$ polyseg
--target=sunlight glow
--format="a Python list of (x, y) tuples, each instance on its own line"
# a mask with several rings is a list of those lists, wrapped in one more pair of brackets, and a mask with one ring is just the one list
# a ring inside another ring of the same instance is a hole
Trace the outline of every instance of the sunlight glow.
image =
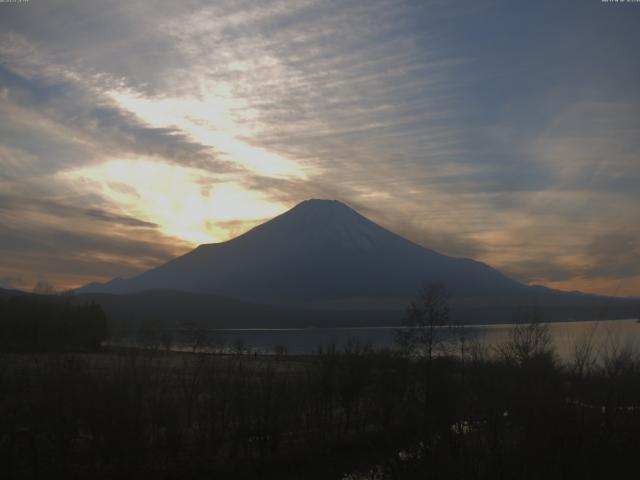
[(117, 206), (119, 212), (146, 221), (156, 223), (164, 234), (195, 244), (224, 241), (256, 224), (260, 220), (267, 219), (284, 211), (286, 206), (266, 200), (263, 195), (245, 189), (233, 179), (221, 180), (202, 170), (146, 160), (112, 160), (99, 165), (80, 168), (58, 174), (77, 188), (98, 193)]

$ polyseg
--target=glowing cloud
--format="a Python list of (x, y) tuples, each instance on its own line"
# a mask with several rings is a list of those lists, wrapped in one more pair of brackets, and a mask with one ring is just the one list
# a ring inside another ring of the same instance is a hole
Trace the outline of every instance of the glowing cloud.
[[(305, 178), (305, 174), (301, 166), (293, 161), (242, 140), (242, 136), (249, 136), (254, 132), (248, 125), (253, 115), (242, 100), (224, 94), (224, 89), (218, 88), (204, 99), (186, 98), (171, 98), (151, 99), (127, 90), (109, 92), (109, 96), (122, 108), (132, 113), (148, 125), (159, 128), (169, 127), (179, 129), (196, 142), (214, 149), (216, 156), (230, 162), (239, 164), (255, 173), (268, 176)], [(242, 109), (242, 118), (246, 123), (237, 122), (233, 117)]]
[(90, 166), (59, 173), (59, 177), (70, 182), (75, 188), (99, 192), (105, 198), (119, 207), (120, 212), (157, 224), (163, 233), (194, 244), (224, 241), (237, 232), (237, 227), (230, 231), (224, 227), (225, 222), (246, 223), (247, 227), (252, 226), (256, 221), (274, 216), (285, 210), (286, 206), (268, 200), (259, 193), (247, 190), (231, 179), (221, 181), (208, 172), (202, 170), (146, 160), (112, 160), (96, 166)]

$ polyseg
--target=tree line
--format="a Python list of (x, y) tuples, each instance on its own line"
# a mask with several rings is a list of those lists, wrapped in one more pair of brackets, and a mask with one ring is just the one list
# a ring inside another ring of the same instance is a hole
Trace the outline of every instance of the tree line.
[(29, 351), (76, 350), (97, 350), (108, 335), (108, 322), (102, 308), (96, 304), (74, 305), (63, 299), (38, 295), (18, 295), (5, 300), (0, 297), (0, 348), (6, 350)]

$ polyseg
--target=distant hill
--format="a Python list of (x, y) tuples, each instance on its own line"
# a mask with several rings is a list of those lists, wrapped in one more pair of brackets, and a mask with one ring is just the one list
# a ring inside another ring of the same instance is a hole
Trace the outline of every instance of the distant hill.
[(186, 326), (196, 326), (210, 328), (299, 328), (327, 326), (335, 327), (342, 326), (390, 325), (398, 323), (399, 311), (380, 310), (374, 311), (356, 311), (295, 308), (254, 304), (215, 295), (163, 290), (150, 290), (128, 294), (84, 294), (73, 297), (71, 301), (81, 303), (94, 302), (101, 305), (112, 322), (115, 329), (129, 330), (142, 326), (158, 328), (178, 328)]
[[(84, 303), (94, 302), (101, 305), (110, 320), (115, 333), (122, 331), (131, 332), (140, 328), (152, 329), (193, 327), (212, 328), (289, 328), (387, 326), (399, 325), (405, 307), (389, 308), (349, 309), (308, 308), (273, 306), (250, 303), (213, 295), (163, 290), (151, 290), (128, 294), (83, 294), (71, 297), (71, 302)], [(610, 299), (585, 295), (546, 294), (538, 298), (527, 296), (468, 298), (452, 298), (452, 321), (472, 324), (516, 322), (530, 320), (533, 309), (538, 309), (541, 319), (545, 321), (578, 320), (598, 320), (632, 318), (640, 305), (638, 301), (622, 299)]]
[(6, 299), (19, 295), (25, 295), (28, 293), (21, 291), (12, 289), (8, 289), (0, 288), (0, 298), (2, 299)]
[[(285, 328), (391, 326), (398, 325), (404, 313), (406, 305), (394, 306), (364, 303), (359, 307), (340, 308), (339, 304), (331, 308), (309, 308), (263, 305), (215, 295), (166, 290), (150, 290), (128, 294), (114, 294), (94, 293), (46, 296), (50, 301), (83, 305), (94, 302), (102, 307), (108, 319), (113, 333), (133, 333), (138, 329), (213, 328)], [(528, 320), (533, 309), (537, 308), (543, 321), (580, 320), (597, 320), (635, 318), (640, 311), (640, 302), (635, 299), (623, 299), (550, 291), (544, 288), (539, 289), (542, 295), (531, 295), (537, 288), (533, 287), (528, 294), (503, 297), (468, 297), (451, 299), (453, 321), (474, 324), (515, 322)], [(40, 296), (35, 294), (13, 290), (0, 289), (0, 298), (6, 300), (14, 296)]]

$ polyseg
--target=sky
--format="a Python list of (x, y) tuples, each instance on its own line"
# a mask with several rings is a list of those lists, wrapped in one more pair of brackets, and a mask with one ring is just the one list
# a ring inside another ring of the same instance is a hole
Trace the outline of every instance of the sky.
[(424, 246), (449, 255), (478, 259), (525, 283), (603, 294), (640, 296), (640, 2), (565, 1), (253, 0), (214, 1), (194, 0), (33, 0), (0, 4), (0, 286), (41, 291), (70, 289), (90, 282), (130, 276), (160, 264), (201, 244), (227, 240), (311, 197), (341, 200), (376, 222)]

